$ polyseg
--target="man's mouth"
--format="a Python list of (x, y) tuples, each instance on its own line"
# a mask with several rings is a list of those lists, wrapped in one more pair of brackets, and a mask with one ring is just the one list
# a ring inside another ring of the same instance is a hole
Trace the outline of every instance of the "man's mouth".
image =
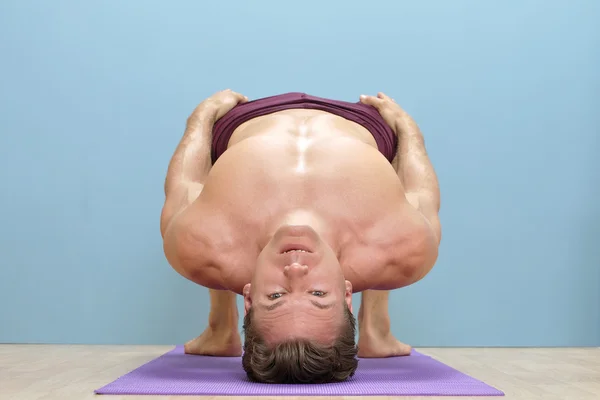
[(312, 253), (311, 249), (307, 246), (303, 244), (299, 243), (289, 243), (285, 245), (283, 245), (281, 250), (281, 254), (300, 253)]
[(300, 249), (289, 249), (291, 250), (284, 251), (283, 254), (291, 253), (293, 252), (297, 252), (310, 253), (309, 251)]

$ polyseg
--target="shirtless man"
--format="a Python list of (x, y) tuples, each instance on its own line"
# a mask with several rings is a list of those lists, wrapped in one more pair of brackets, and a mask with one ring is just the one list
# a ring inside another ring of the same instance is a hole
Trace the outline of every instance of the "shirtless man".
[[(426, 153), (422, 135), (413, 119), (385, 94), (363, 96), (354, 104), (294, 93), (252, 101), (228, 89), (203, 101), (188, 119), (185, 133), (170, 163), (165, 184), (166, 198), (160, 221), (165, 254), (172, 267), (184, 277), (210, 289), (210, 312), (207, 330), (184, 346), (187, 353), (220, 356), (242, 356), (235, 294), (243, 295), (245, 305), (243, 367), (251, 380), (276, 383), (343, 381), (354, 374), (358, 357), (383, 357), (408, 355), (412, 349), (392, 336), (388, 308), (388, 290), (404, 287), (422, 279), (436, 263), (441, 234), (438, 216), (440, 197), (436, 175)], [(358, 318), (359, 340), (355, 346), (355, 321), (352, 315), (352, 292), (363, 292)]]

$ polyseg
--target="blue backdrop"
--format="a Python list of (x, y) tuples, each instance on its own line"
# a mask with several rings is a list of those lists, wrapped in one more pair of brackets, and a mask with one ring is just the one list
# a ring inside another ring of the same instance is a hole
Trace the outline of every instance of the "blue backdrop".
[(0, 342), (177, 344), (198, 335), (206, 326), (208, 307), (208, 291), (185, 280), (169, 267), (162, 252), (159, 222), (167, 164), (183, 132), (186, 117), (199, 102), (217, 90), (231, 88), (255, 99), (292, 90), (354, 102), (361, 93), (385, 92), (393, 96), (420, 124), (441, 183), (443, 238), (438, 264), (427, 278), (413, 286), (392, 294), (393, 331), (400, 339), (417, 346), (600, 346), (600, 158), (600, 1), (318, 1), (176, 1), (41, 2), (5, 0), (0, 3), (0, 296)]

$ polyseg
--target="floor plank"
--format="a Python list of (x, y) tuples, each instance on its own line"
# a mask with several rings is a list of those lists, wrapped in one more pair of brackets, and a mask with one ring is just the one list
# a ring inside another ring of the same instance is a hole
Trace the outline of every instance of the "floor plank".
[[(181, 399), (177, 396), (95, 396), (93, 391), (137, 367), (170, 350), (173, 346), (28, 345), (8, 345), (0, 345), (0, 399), (37, 400), (84, 400), (105, 398), (109, 400), (131, 400), (146, 399), (150, 400)], [(600, 400), (600, 348), (426, 348), (419, 351), (504, 391), (507, 399), (524, 400), (546, 399), (567, 400)], [(185, 396), (186, 400), (198, 399), (233, 400), (241, 397), (209, 396), (201, 397)], [(449, 397), (424, 397), (429, 400), (447, 400)], [(391, 397), (368, 397), (374, 400), (391, 400)], [(259, 397), (260, 400), (279, 399), (272, 397)], [(360, 400), (360, 397), (347, 397), (348, 400)], [(482, 398), (461, 397), (461, 399), (478, 399)], [(416, 399), (416, 397), (402, 397), (402, 399)], [(330, 397), (313, 397), (317, 399), (327, 399)]]

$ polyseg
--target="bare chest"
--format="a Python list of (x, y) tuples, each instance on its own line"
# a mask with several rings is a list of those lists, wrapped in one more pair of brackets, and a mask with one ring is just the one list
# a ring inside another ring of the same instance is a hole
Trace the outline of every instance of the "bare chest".
[(309, 130), (306, 136), (295, 134), (268, 134), (249, 137), (232, 145), (213, 166), (196, 206), (203, 222), (204, 235), (216, 251), (210, 252), (210, 263), (220, 266), (231, 287), (241, 287), (250, 280), (254, 263), (271, 225), (297, 210), (306, 210), (315, 213), (332, 227), (335, 240), (344, 245), (339, 256), (345, 274), (349, 280), (359, 281), (367, 268), (372, 275), (384, 261), (380, 256), (392, 242), (399, 223), (404, 192), (395, 171), (386, 159), (371, 145), (354, 137), (316, 133), (311, 135)]
[(343, 132), (334, 135), (335, 129), (324, 132), (313, 127), (303, 135), (294, 130), (290, 133), (268, 131), (261, 135), (251, 136), (232, 145), (213, 166), (201, 195), (203, 204), (213, 213), (220, 211), (229, 215), (241, 225), (256, 230), (267, 222), (293, 210), (308, 209), (346, 230), (361, 230), (379, 220), (398, 206), (404, 197), (404, 190), (395, 170), (373, 145)]

